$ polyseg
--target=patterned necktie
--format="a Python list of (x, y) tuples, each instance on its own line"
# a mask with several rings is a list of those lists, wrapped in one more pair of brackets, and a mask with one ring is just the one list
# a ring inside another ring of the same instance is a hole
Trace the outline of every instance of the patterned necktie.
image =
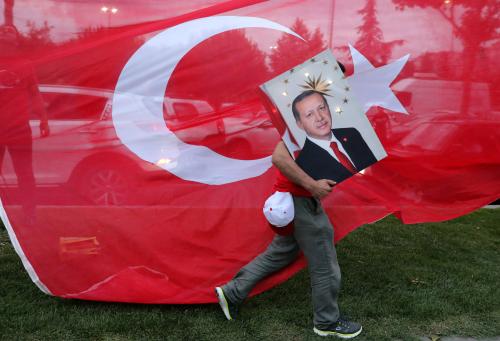
[(331, 142), (330, 146), (338, 160), (346, 169), (352, 173), (357, 173), (356, 169), (350, 161), (347, 156), (342, 153), (335, 142)]

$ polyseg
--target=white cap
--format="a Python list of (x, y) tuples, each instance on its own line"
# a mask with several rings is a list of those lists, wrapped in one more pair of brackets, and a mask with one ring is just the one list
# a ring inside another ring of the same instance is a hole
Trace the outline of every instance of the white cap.
[(271, 225), (278, 227), (285, 227), (293, 221), (294, 217), (294, 207), (292, 195), (288, 192), (279, 192), (277, 191), (267, 199), (264, 205), (263, 212), (266, 218)]

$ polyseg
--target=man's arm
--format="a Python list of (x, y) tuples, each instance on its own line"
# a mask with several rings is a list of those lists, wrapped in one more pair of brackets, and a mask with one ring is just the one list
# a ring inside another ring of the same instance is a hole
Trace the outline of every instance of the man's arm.
[(48, 123), (48, 118), (43, 101), (43, 100), (38, 87), (38, 81), (34, 70), (31, 70), (32, 74), (32, 81), (29, 89), (31, 93), (32, 105), (32, 109), (36, 115), (40, 118), (40, 133), (41, 137), (45, 137), (49, 135), (50, 131)]
[(315, 180), (312, 178), (299, 167), (292, 158), (287, 149), (284, 143), (281, 140), (277, 145), (272, 156), (272, 162), (289, 180), (310, 192), (313, 196), (321, 199), (330, 193), (335, 183), (334, 181), (327, 179)]

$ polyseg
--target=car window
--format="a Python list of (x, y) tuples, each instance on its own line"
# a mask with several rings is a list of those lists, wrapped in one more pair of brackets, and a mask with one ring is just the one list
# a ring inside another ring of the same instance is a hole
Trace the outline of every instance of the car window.
[(51, 120), (99, 120), (107, 102), (107, 98), (94, 96), (75, 94), (51, 93), (43, 93), (42, 97), (44, 101), (48, 119)]
[[(451, 123), (445, 123), (436, 122), (432, 123), (425, 123), (413, 130), (401, 141), (401, 145), (407, 147), (417, 147), (423, 150), (439, 150), (445, 147), (451, 135), (453, 135), (459, 127), (458, 125)], [(425, 144), (421, 142), (425, 140)]]
[(173, 103), (172, 108), (173, 106), (173, 115), (179, 119), (195, 119), (198, 114), (198, 112), (195, 106), (189, 103)]

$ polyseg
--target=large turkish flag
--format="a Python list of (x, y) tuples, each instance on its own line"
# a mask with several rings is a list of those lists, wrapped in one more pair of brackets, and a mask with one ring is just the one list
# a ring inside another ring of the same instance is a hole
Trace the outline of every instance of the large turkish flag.
[[(275, 175), (269, 158), (283, 131), (274, 126), (258, 86), (328, 47), (347, 67), (346, 77), (389, 156), (336, 187), (324, 202), (338, 240), (362, 224), (373, 222), (393, 212), (406, 223), (446, 220), (468, 213), (498, 198), (500, 192), (499, 113), (499, 45), (495, 40), (498, 6), (489, 1), (449, 2), (397, 0), (381, 3), (370, 1), (230, 1), (214, 4), (204, 1), (128, 3), (111, 1), (104, 7), (97, 1), (62, 2), (54, 0), (39, 1), (34, 9), (27, 0), (5, 1), (4, 25), (0, 27), (0, 179), (1, 217), (13, 243), (33, 281), (45, 292), (59, 296), (94, 300), (157, 303), (189, 303), (214, 302), (213, 287), (229, 280), (239, 268), (265, 249), (273, 235), (262, 213), (262, 204), (272, 191)], [(253, 293), (265, 290), (285, 280), (305, 265), (301, 259), (261, 283)]]

